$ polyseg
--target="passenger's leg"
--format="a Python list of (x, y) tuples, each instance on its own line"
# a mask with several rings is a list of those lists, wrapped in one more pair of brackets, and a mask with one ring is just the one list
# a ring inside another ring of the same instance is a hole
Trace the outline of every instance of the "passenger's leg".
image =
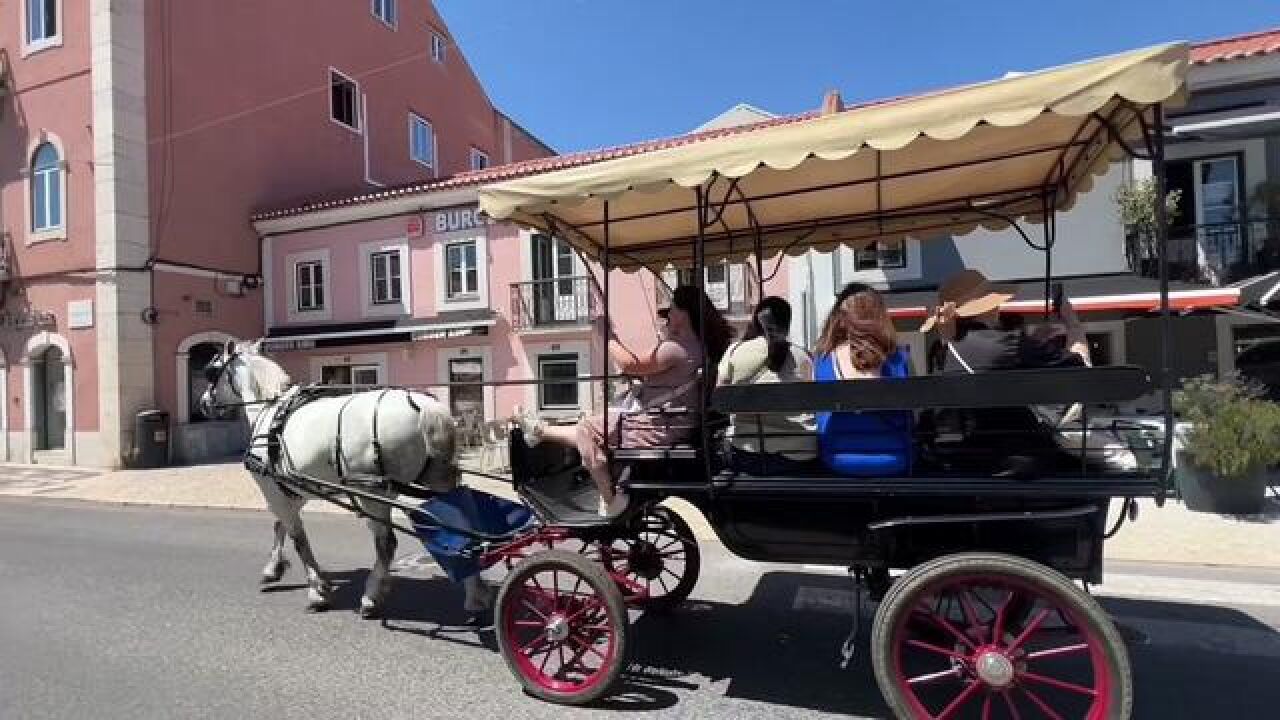
[(606, 516), (616, 515), (625, 509), (628, 498), (615, 490), (613, 478), (609, 468), (607, 455), (605, 449), (604, 420), (599, 417), (590, 417), (582, 419), (576, 428), (577, 446), (583, 465), (591, 476), (596, 485), (601, 498), (600, 514)]

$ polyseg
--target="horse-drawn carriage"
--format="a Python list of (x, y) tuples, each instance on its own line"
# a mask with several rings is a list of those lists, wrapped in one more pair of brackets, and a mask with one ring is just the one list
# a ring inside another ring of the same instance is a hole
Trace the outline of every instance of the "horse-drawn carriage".
[[(495, 623), (503, 656), (524, 687), (537, 697), (569, 704), (589, 703), (606, 693), (625, 665), (629, 607), (672, 610), (693, 590), (699, 568), (698, 542), (686, 522), (660, 502), (679, 497), (700, 510), (728, 551), (750, 560), (839, 566), (879, 605), (870, 628), (870, 656), (884, 699), (900, 717), (1128, 717), (1133, 695), (1129, 658), (1116, 628), (1092, 598), (1072, 581), (1100, 583), (1108, 509), (1114, 499), (1161, 498), (1168, 487), (1172, 420), (1167, 324), (1161, 368), (1099, 367), (834, 382), (720, 387), (705, 397), (699, 432), (686, 445), (611, 449), (612, 472), (631, 497), (630, 508), (612, 520), (597, 515), (594, 488), (571, 462), (525, 445), (517, 429), (511, 440), (512, 480), (523, 506), (475, 493), (452, 494), (444, 505), (404, 505), (430, 548), (459, 560), (458, 578), (504, 562), (511, 569), (497, 597)], [(1123, 155), (1146, 157), (1162, 177), (1164, 103), (1178, 99), (1184, 88), (1187, 48), (1172, 44), (972, 86), (753, 128), (715, 132), (651, 152), (503, 182), (480, 190), (483, 211), (563, 238), (605, 270), (599, 280), (607, 314), (610, 271), (691, 266), (697, 279), (710, 261), (751, 259), (758, 281), (774, 257), (903, 238), (919, 240), (1011, 226), (1045, 256), (1047, 317), (1056, 217)], [(719, 463), (720, 417), (731, 414), (1069, 406), (1083, 407), (1069, 442), (1031, 472), (985, 471), (952, 459), (981, 438), (921, 437), (920, 459), (904, 477), (861, 477), (823, 473), (771, 476), (736, 473)], [(1165, 431), (1151, 461), (1115, 467), (1090, 455), (1091, 408), (1155, 397), (1164, 409)], [(341, 482), (321, 481), (305, 487), (364, 501), (395, 502)], [(857, 609), (842, 652), (848, 661), (861, 638)], [(1161, 315), (1169, 318), (1167, 264), (1161, 259)], [(1041, 226), (1039, 244), (1020, 225), (1025, 222)]]

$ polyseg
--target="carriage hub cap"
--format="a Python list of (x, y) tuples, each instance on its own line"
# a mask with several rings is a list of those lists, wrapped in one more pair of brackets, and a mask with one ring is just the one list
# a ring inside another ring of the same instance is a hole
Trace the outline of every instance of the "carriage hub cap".
[(980, 654), (975, 663), (975, 670), (980, 680), (992, 687), (1001, 688), (1007, 687), (1013, 682), (1015, 675), (1015, 669), (1010, 659), (1001, 653), (992, 651)]
[(544, 630), (547, 640), (552, 643), (562, 643), (567, 639), (570, 633), (570, 626), (566, 619), (560, 615), (554, 615), (547, 623)]

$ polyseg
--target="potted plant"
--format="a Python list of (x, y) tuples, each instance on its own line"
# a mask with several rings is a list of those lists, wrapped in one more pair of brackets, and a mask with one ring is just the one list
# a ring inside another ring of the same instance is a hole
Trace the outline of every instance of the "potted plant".
[(1265, 499), (1269, 468), (1280, 462), (1280, 405), (1263, 399), (1260, 386), (1246, 382), (1237, 375), (1230, 375), (1221, 379), (1209, 375), (1188, 379), (1175, 397), (1175, 409), (1189, 426), (1182, 438), (1177, 462), (1176, 485), (1188, 510), (1234, 514), (1260, 513)]
[[(1155, 178), (1150, 177), (1119, 187), (1115, 196), (1121, 222), (1125, 230), (1126, 254), (1131, 270), (1145, 276), (1152, 277), (1156, 274), (1158, 256), (1156, 242), (1158, 223), (1156, 205), (1158, 186)], [(1165, 198), (1166, 223), (1171, 225), (1178, 215), (1181, 190), (1174, 189), (1167, 192)]]

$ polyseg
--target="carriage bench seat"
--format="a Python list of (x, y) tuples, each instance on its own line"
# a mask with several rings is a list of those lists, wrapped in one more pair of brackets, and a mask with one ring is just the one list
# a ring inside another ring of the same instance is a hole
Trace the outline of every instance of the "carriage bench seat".
[(700, 449), (688, 444), (679, 444), (665, 447), (621, 447), (612, 449), (612, 455), (615, 460), (630, 461), (644, 461), (648, 460), (665, 461), (695, 461), (700, 460)]

